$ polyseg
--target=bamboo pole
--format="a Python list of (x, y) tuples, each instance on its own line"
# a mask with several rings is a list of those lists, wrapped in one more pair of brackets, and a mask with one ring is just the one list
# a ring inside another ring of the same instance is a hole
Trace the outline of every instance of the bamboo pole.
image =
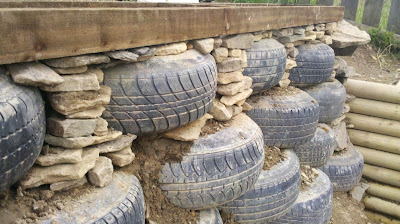
[(379, 182), (395, 186), (400, 187), (400, 172), (376, 166), (365, 164), (364, 163), (363, 176), (364, 177), (377, 181), (378, 182)]
[(380, 150), (393, 153), (400, 155), (400, 139), (395, 137), (378, 134), (359, 130), (349, 129), (348, 130), (349, 136), (352, 143), (355, 145), (366, 147), (368, 148)]
[(366, 208), (368, 209), (392, 216), (396, 218), (400, 218), (400, 205), (378, 198), (370, 196), (368, 196), (364, 198), (364, 203)]
[(400, 220), (394, 219), (390, 219), (387, 217), (377, 213), (373, 212), (367, 210), (366, 212), (365, 210), (366, 215), (370, 221), (373, 221), (375, 223), (395, 224), (400, 224)]
[(395, 154), (381, 151), (363, 147), (357, 146), (354, 147), (359, 151), (360, 151), (364, 158), (364, 162), (368, 164), (375, 165), (394, 170), (399, 171), (400, 171), (400, 155)]
[(367, 189), (367, 193), (375, 196), (391, 200), (395, 201), (400, 202), (400, 188), (390, 186), (386, 185), (382, 185), (377, 183), (369, 183), (369, 188)]
[(355, 129), (362, 130), (375, 133), (398, 137), (400, 138), (400, 121), (396, 121), (380, 118), (363, 115), (359, 114), (352, 113), (348, 113), (347, 112), (346, 117), (350, 119), (350, 123), (353, 124)]
[(354, 95), (357, 97), (376, 100), (398, 104), (400, 104), (400, 88), (392, 85), (383, 84), (352, 79), (348, 79), (344, 85), (346, 89), (347, 93)]
[(400, 121), (400, 105), (396, 104), (378, 101), (366, 99), (358, 98), (356, 98), (347, 103), (350, 105), (350, 112), (367, 115), (383, 118)]

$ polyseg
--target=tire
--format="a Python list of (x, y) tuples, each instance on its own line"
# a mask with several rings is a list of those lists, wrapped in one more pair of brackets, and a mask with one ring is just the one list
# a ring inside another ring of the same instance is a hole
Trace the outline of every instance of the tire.
[(328, 176), (326, 174), (319, 170), (319, 175), (312, 186), (309, 187), (303, 191), (301, 191), (296, 201), (289, 211), (286, 215), (271, 223), (273, 224), (301, 224), (305, 223), (320, 224), (325, 224), (329, 223), (332, 214), (333, 200), (333, 188)]
[(329, 126), (325, 125), (322, 127), (324, 128), (318, 127), (313, 138), (308, 142), (302, 145), (294, 147), (293, 150), (299, 158), (301, 165), (308, 165), (312, 167), (319, 167), (325, 165), (334, 152), (335, 142), (334, 136), (334, 132)]
[(198, 210), (210, 208), (226, 203), (235, 199), (246, 193), (254, 184), (257, 180), (262, 168), (264, 159), (264, 146), (262, 133), (259, 127), (248, 117), (244, 114), (240, 113), (225, 123), (226, 128), (214, 134), (201, 137), (193, 142), (189, 153), (183, 157), (182, 161), (178, 163), (168, 163), (164, 165), (160, 173), (159, 178), (160, 186), (166, 196), (171, 203), (177, 206), (193, 210)]
[(291, 68), (289, 78), (291, 82), (290, 84), (296, 86), (304, 86), (313, 85), (327, 81), (330, 77), (332, 75), (335, 55), (333, 49), (326, 45), (321, 43), (313, 45), (308, 44), (297, 47), (299, 53), (296, 58), (297, 67)]
[(140, 183), (136, 177), (122, 172), (117, 172), (113, 174), (113, 179), (110, 184), (102, 188), (93, 188), (90, 192), (79, 197), (79, 199), (68, 201), (73, 209), (66, 211), (60, 210), (48, 220), (41, 221), (41, 224), (62, 223), (82, 223), (105, 224), (145, 224), (145, 206), (144, 197)]
[(284, 46), (275, 39), (264, 39), (254, 43), (251, 49), (246, 50), (247, 56), (247, 64), (248, 66), (244, 69), (243, 74), (252, 78), (253, 82), (252, 88), (253, 92), (257, 92), (261, 90), (266, 90), (271, 88), (279, 83), (285, 72), (286, 62), (286, 58), (287, 54)]
[(44, 102), (40, 93), (37, 88), (16, 85), (0, 68), (0, 158), (0, 192), (8, 188), (22, 177), (29, 169), (33, 165), (41, 150), (43, 145), (46, 124), (45, 123), (45, 115)]
[(276, 95), (271, 92), (279, 89), (277, 88), (265, 92), (265, 95), (258, 95), (252, 96), (246, 101), (252, 106), (251, 110), (247, 112), (247, 115), (255, 121), (259, 125), (263, 132), (264, 136), (264, 141), (267, 146), (275, 146), (281, 148), (290, 148), (304, 144), (312, 139), (317, 128), (319, 113), (318, 103), (310, 96), (306, 93), (293, 87), (289, 87), (289, 89), (294, 91), (288, 93), (283, 91)]
[(322, 167), (322, 171), (326, 173), (333, 185), (334, 191), (348, 191), (354, 188), (360, 180), (362, 176), (362, 172), (364, 164), (363, 156), (360, 152), (356, 150), (352, 144), (350, 144), (347, 152), (341, 155), (334, 155), (328, 160), (327, 164)]
[(221, 206), (221, 209), (226, 211), (226, 212), (234, 214), (235, 220), (239, 223), (244, 223), (248, 224), (257, 223), (264, 223), (272, 221), (286, 214), (286, 213), (297, 199), (300, 189), (300, 185), (301, 181), (300, 174), (301, 173), (298, 158), (292, 150), (285, 150), (284, 152), (288, 158), (282, 162), (274, 166), (269, 170), (263, 170), (261, 173), (259, 178), (253, 188), (244, 195), (237, 199)]
[(213, 57), (208, 54), (204, 55), (195, 50), (190, 50), (183, 53), (176, 55), (154, 57), (146, 61), (136, 63), (122, 64), (110, 68), (104, 69), (104, 84), (108, 86), (112, 89), (112, 94), (110, 103), (103, 114), (103, 116), (108, 122), (110, 126), (125, 133), (132, 133), (138, 135), (149, 133), (166, 131), (183, 125), (196, 120), (208, 112), (211, 107), (214, 96), (215, 97), (217, 82), (217, 74), (216, 65)]
[(307, 88), (301, 89), (306, 92), (316, 100), (318, 101), (320, 107), (320, 111), (319, 122), (323, 123), (327, 123), (332, 121), (341, 116), (342, 114), (346, 98), (346, 90), (340, 82), (335, 79), (334, 82), (326, 82)]
[(200, 211), (200, 221), (197, 223), (200, 224), (223, 224), (222, 218), (219, 211), (215, 208), (211, 208), (213, 209), (209, 209)]

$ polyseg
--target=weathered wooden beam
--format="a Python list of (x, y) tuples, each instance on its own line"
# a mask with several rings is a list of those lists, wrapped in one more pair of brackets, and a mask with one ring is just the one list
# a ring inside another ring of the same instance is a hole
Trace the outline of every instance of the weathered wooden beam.
[(400, 202), (400, 188), (380, 184), (376, 183), (369, 183), (369, 188), (367, 189), (367, 193), (375, 196), (380, 197), (391, 200), (395, 201)]
[(387, 102), (391, 103), (400, 104), (400, 88), (396, 87), (396, 86), (384, 84), (365, 81), (350, 79), (349, 78), (344, 85), (348, 94), (351, 94), (357, 97)]
[(365, 3), (362, 21), (362, 23), (367, 25), (375, 27), (379, 27), (380, 20), (383, 7), (383, 0), (366, 0)]
[(378, 150), (363, 147), (359, 146), (355, 146), (356, 149), (363, 155), (364, 161), (366, 164), (375, 165), (386, 168), (398, 171), (400, 171), (400, 155), (399, 155), (392, 153), (385, 152)]
[(380, 167), (366, 164), (364, 164), (364, 166), (362, 174), (363, 177), (367, 178), (386, 184), (392, 185), (398, 187), (400, 187), (400, 172)]
[(387, 215), (392, 216), (396, 218), (400, 218), (400, 205), (375, 197), (369, 196), (368, 196), (363, 200), (366, 208), (371, 210), (374, 211), (382, 213)]
[(350, 123), (354, 125), (354, 129), (381, 134), (400, 138), (400, 121), (396, 121), (392, 120), (369, 116), (353, 113), (347, 113), (346, 116), (349, 120)]
[(378, 101), (366, 99), (358, 98), (356, 98), (347, 103), (350, 105), (350, 112), (367, 115), (377, 117), (400, 121), (400, 105), (396, 104)]
[(362, 146), (365, 147), (384, 151), (394, 153), (400, 155), (400, 139), (395, 137), (389, 136), (363, 131), (352, 129), (348, 129), (348, 133), (351, 141), (354, 145)]
[(309, 7), (302, 6), (236, 7), (176, 7), (154, 8), (34, 8), (10, 9), (6, 8), (0, 9), (0, 30), (2, 34), (0, 41), (0, 64), (14, 63), (100, 52), (161, 44), (224, 35), (275, 29), (336, 21), (343, 19), (343, 8), (323, 6)]

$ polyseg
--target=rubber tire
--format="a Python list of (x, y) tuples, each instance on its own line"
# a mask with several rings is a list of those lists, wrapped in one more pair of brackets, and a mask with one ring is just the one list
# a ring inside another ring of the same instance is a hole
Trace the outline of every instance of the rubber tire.
[(287, 94), (282, 94), (278, 96), (274, 95), (251, 96), (247, 101), (253, 108), (247, 112), (247, 115), (253, 119), (258, 124), (262, 130), (264, 135), (264, 141), (267, 146), (275, 146), (281, 148), (290, 148), (304, 144), (312, 139), (317, 128), (319, 113), (319, 107), (317, 102), (310, 96), (306, 93), (298, 89), (298, 93), (289, 95)]
[(257, 92), (261, 90), (266, 90), (271, 88), (279, 83), (285, 72), (287, 54), (284, 46), (275, 39), (264, 39), (254, 43), (251, 49), (246, 50), (247, 56), (247, 67), (244, 69), (243, 74), (252, 78), (253, 82), (252, 86), (253, 92)]
[(29, 169), (33, 165), (41, 150), (43, 145), (44, 137), (46, 131), (44, 102), (40, 93), (37, 88), (21, 86), (15, 84), (8, 75), (5, 75), (5, 71), (0, 71), (0, 160), (0, 192), (8, 188), (22, 177)]
[(264, 145), (262, 133), (259, 127), (248, 117), (244, 114), (240, 113), (225, 123), (227, 127), (214, 134), (204, 136), (194, 141), (189, 153), (184, 156), (182, 161), (178, 163), (168, 163), (164, 165), (160, 173), (159, 178), (160, 186), (168, 200), (173, 204), (177, 206), (193, 210), (198, 210), (212, 208), (236, 199), (246, 193), (254, 184), (257, 180), (262, 168), (264, 159)]
[(349, 149), (345, 154), (341, 155), (333, 155), (328, 161), (326, 165), (321, 168), (323, 172), (325, 172), (332, 182), (334, 191), (348, 191), (354, 188), (360, 180), (362, 176), (362, 171), (364, 166), (364, 162), (362, 154), (354, 148), (353, 144), (349, 144)]
[(210, 208), (212, 209), (202, 210), (200, 212), (200, 221), (197, 223), (200, 224), (223, 224), (223, 221), (219, 211), (215, 208)]
[(331, 77), (333, 70), (335, 56), (332, 48), (325, 44), (320, 43), (318, 44), (309, 44), (298, 46), (299, 53), (296, 57), (297, 66), (291, 69), (289, 78), (291, 82), (290, 84), (296, 86), (302, 86), (313, 85), (327, 81)]
[(208, 112), (211, 107), (216, 92), (217, 80), (217, 71), (214, 58), (208, 54), (204, 55), (195, 50), (189, 50), (178, 55), (162, 56), (154, 57), (148, 60), (142, 62), (126, 64), (121, 64), (110, 68), (104, 69), (104, 84), (108, 86), (112, 89), (111, 101), (102, 116), (108, 121), (109, 126), (125, 133), (131, 133), (139, 135), (149, 133), (166, 131), (183, 125), (196, 120)]
[(308, 165), (312, 167), (319, 167), (325, 165), (334, 152), (335, 145), (335, 141), (334, 132), (329, 126), (325, 125), (324, 124), (324, 128), (318, 127), (313, 138), (308, 142), (302, 145), (294, 147), (293, 149), (300, 161), (300, 165)]
[(332, 214), (333, 202), (333, 188), (328, 176), (319, 169), (319, 175), (313, 184), (313, 185), (300, 192), (299, 196), (294, 204), (286, 215), (271, 223), (274, 224), (302, 224), (306, 223), (319, 224), (325, 224), (329, 223)]
[(320, 111), (319, 122), (323, 123), (327, 123), (332, 121), (336, 119), (341, 116), (343, 112), (343, 108), (346, 100), (346, 90), (344, 86), (340, 82), (335, 79), (333, 82), (324, 82), (320, 84), (307, 88), (301, 89), (306, 92), (316, 100), (318, 101), (320, 107)]
[(134, 175), (130, 175), (122, 172), (115, 172), (113, 175), (113, 179), (110, 184), (102, 188), (95, 188), (91, 192), (80, 197), (79, 200), (73, 201), (75, 210), (70, 210), (67, 212), (62, 210), (53, 215), (51, 219), (44, 220), (39, 223), (44, 224), (50, 224), (59, 221), (56, 223), (82, 223), (105, 224), (145, 224), (145, 204), (143, 192), (139, 180)]
[(221, 206), (221, 209), (229, 213), (234, 214), (235, 220), (239, 223), (244, 223), (248, 224), (257, 223), (264, 223), (272, 221), (286, 214), (286, 213), (294, 203), (299, 195), (301, 179), (300, 176), (300, 165), (297, 157), (292, 150), (284, 150), (284, 152), (287, 156), (287, 159), (280, 163), (274, 166), (269, 170), (263, 170), (259, 178), (253, 188), (244, 195), (237, 199)]

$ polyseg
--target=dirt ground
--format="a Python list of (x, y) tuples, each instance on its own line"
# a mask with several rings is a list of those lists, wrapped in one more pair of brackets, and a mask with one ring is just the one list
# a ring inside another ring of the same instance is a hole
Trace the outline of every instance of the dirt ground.
[(333, 199), (333, 210), (331, 219), (329, 223), (332, 224), (365, 224), (370, 223), (368, 224), (373, 224), (373, 222), (369, 221), (365, 214), (363, 205), (355, 200), (346, 192), (334, 192)]

